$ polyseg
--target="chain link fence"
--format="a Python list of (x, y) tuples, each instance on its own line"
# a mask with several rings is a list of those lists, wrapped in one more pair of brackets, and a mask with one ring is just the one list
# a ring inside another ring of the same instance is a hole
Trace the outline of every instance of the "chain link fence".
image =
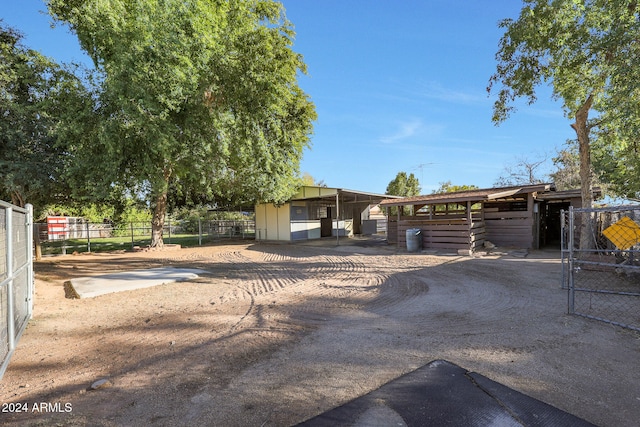
[(0, 378), (2, 378), (17, 343), (32, 315), (34, 289), (33, 285), (32, 248), (32, 208), (29, 204), (25, 209), (0, 201), (0, 364)]
[[(147, 222), (118, 224), (108, 223), (88, 223), (79, 218), (69, 218), (52, 222), (36, 224), (39, 241), (43, 255), (54, 255), (78, 252), (93, 252), (115, 250), (131, 250), (145, 247), (150, 245), (152, 233), (151, 224)], [(163, 229), (163, 240), (165, 244), (176, 244), (186, 247), (218, 242), (224, 239), (255, 239), (255, 220), (199, 220), (193, 219), (175, 222), (167, 220)]]
[[(613, 207), (586, 209), (572, 209), (562, 212), (562, 244), (563, 288), (568, 289), (568, 312), (631, 329), (640, 331), (640, 206), (620, 206)], [(590, 249), (580, 249), (580, 230), (581, 224), (592, 224), (589, 236), (591, 240)]]

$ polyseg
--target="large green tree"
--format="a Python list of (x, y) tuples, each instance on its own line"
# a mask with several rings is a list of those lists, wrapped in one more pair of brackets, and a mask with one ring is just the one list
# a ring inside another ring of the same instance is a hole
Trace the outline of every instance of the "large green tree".
[[(620, 112), (637, 113), (637, 85), (640, 80), (639, 54), (640, 26), (640, 8), (636, 0), (523, 0), (524, 5), (517, 20), (508, 19), (501, 21), (500, 27), (505, 29), (496, 58), (498, 62), (496, 73), (491, 77), (488, 88), (489, 92), (498, 86), (498, 98), (495, 102), (493, 120), (497, 123), (504, 121), (514, 109), (512, 101), (523, 96), (530, 103), (536, 102), (536, 89), (543, 84), (551, 85), (554, 98), (562, 101), (565, 114), (571, 121), (579, 143), (580, 175), (583, 206), (590, 207), (593, 203), (590, 141), (594, 127), (612, 125), (620, 121)], [(585, 220), (581, 232), (581, 244), (584, 248), (592, 243), (592, 221)]]
[(388, 183), (385, 194), (390, 195), (403, 196), (408, 197), (420, 195), (421, 188), (418, 179), (411, 172), (408, 176), (406, 172), (399, 172), (393, 180)]
[[(592, 145), (593, 157), (593, 167), (602, 181), (607, 184), (607, 190), (620, 197), (632, 199), (640, 199), (640, 102), (636, 107), (638, 111), (623, 113), (614, 119), (612, 124), (604, 124), (598, 127), (595, 133), (596, 137)], [(637, 86), (631, 96), (640, 99), (640, 90)], [(616, 108), (611, 108), (614, 113)]]
[(22, 207), (27, 201), (40, 209), (45, 203), (65, 201), (69, 192), (63, 179), (65, 168), (69, 160), (69, 142), (65, 137), (63, 118), (69, 114), (75, 101), (84, 97), (85, 90), (81, 81), (72, 73), (36, 51), (23, 46), (21, 34), (15, 30), (4, 26), (0, 20), (0, 197)]
[[(418, 180), (413, 173), (408, 174), (402, 171), (398, 173), (394, 179), (390, 181), (386, 189), (385, 194), (390, 195), (403, 196), (408, 197), (420, 195), (421, 188)], [(398, 211), (395, 208), (391, 208), (390, 215), (396, 215)], [(404, 213), (405, 207), (402, 207), (402, 213)]]
[(479, 188), (475, 185), (455, 185), (450, 181), (441, 182), (439, 183), (440, 187), (432, 192), (432, 194), (439, 194), (466, 191), (475, 190)]
[(248, 203), (255, 200), (281, 202), (295, 193), (302, 151), (308, 145), (315, 113), (314, 106), (297, 84), (298, 73), (306, 71), (302, 58), (292, 50), (294, 33), (280, 3), (268, 0), (48, 0), (49, 10), (55, 18), (68, 24), (101, 74), (97, 111), (100, 119), (94, 139), (85, 139), (78, 151), (80, 163), (92, 162), (95, 193), (107, 191), (114, 184), (148, 196), (152, 210), (153, 246), (162, 246), (162, 230), (170, 192), (181, 197)]

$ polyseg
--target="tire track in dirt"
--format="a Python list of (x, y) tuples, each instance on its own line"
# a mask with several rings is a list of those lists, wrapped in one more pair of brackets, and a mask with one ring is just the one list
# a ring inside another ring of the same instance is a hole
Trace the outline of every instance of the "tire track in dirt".
[[(236, 287), (219, 297), (220, 304), (241, 301), (251, 304), (250, 298), (254, 298), (254, 304), (260, 304), (255, 299), (282, 292), (289, 294), (288, 303), (282, 305), (282, 316), (305, 317), (305, 313), (317, 313), (338, 308), (360, 308), (367, 306), (368, 311), (382, 309), (388, 312), (395, 311), (394, 307), (406, 300), (425, 293), (430, 290), (423, 270), (434, 262), (423, 256), (400, 256), (404, 268), (398, 269), (396, 264), (390, 262), (388, 256), (344, 253), (327, 254), (326, 250), (298, 246), (293, 253), (290, 247), (277, 245), (261, 245), (253, 247), (220, 252), (205, 260), (195, 254), (182, 260), (198, 259), (216, 265), (216, 269), (226, 271), (225, 276), (232, 280)], [(315, 319), (319, 314), (310, 314)]]
[[(314, 251), (304, 250), (298, 251), (293, 255), (277, 247), (263, 247), (264, 250), (238, 251), (221, 253), (217, 260), (231, 267), (229, 275), (234, 281), (239, 282), (234, 290), (226, 293), (220, 297), (220, 303), (227, 303), (255, 298), (252, 303), (258, 305), (272, 294), (280, 293), (279, 299), (284, 297), (284, 301), (278, 304), (278, 315), (281, 319), (290, 318), (315, 318), (322, 317), (321, 313), (339, 306), (354, 306), (348, 299), (359, 293), (367, 293), (372, 291), (375, 285), (381, 283), (383, 279), (377, 279), (372, 282), (368, 274), (366, 264), (360, 259), (348, 256), (323, 255)], [(248, 327), (251, 323), (249, 314), (243, 318), (243, 325)]]
[(236, 279), (241, 280), (244, 288), (254, 297), (279, 291), (287, 287), (294, 285), (302, 279), (293, 269), (287, 267), (286, 262), (278, 262), (274, 268), (273, 264), (268, 263), (258, 262), (242, 253), (226, 253), (224, 256), (225, 261), (235, 266), (237, 275)]
[[(278, 257), (271, 258), (272, 263), (265, 263), (246, 252), (233, 251), (220, 254), (217, 260), (229, 268), (229, 276), (236, 284), (233, 290), (224, 294), (219, 298), (221, 303), (228, 303), (249, 302), (248, 310), (228, 331), (234, 333), (241, 329), (261, 327), (265, 322), (261, 301), (266, 296), (279, 292), (300, 282), (300, 278), (295, 269), (282, 268), (284, 258)], [(271, 337), (273, 331), (268, 331), (259, 337), (253, 337), (261, 342)], [(280, 268), (274, 268), (273, 263), (279, 264)]]
[(238, 328), (248, 316), (250, 316), (255, 307), (255, 297), (248, 292), (251, 302), (246, 312), (229, 330), (231, 333), (235, 332)]
[[(337, 253), (331, 254), (311, 248), (298, 247), (294, 253), (287, 247), (262, 245), (256, 248), (220, 252), (204, 261), (215, 265), (216, 270), (225, 272), (225, 277), (231, 280), (233, 287), (215, 299), (220, 304), (247, 304), (248, 308), (239, 321), (232, 326), (232, 331), (253, 326), (260, 322), (261, 313), (256, 313), (256, 307), (269, 306), (269, 311), (283, 323), (285, 319), (315, 323), (327, 319), (332, 313), (363, 309), (391, 313), (402, 310), (402, 302), (428, 292), (429, 288), (421, 272), (430, 262), (414, 257), (404, 259), (405, 268), (399, 270), (386, 256)], [(270, 307), (276, 303), (270, 297), (278, 293), (278, 308)]]
[[(399, 273), (383, 286), (380, 298), (371, 307), (376, 311), (391, 315), (404, 316), (408, 313), (414, 313), (425, 321), (425, 328), (429, 329), (430, 324), (436, 325), (443, 321), (448, 323), (453, 334), (482, 332), (497, 322), (509, 317), (517, 318), (522, 311), (529, 311), (537, 290), (529, 288), (522, 288), (517, 281), (518, 274), (495, 275), (497, 265), (505, 261), (464, 258), (462, 263), (455, 259), (450, 262), (421, 269)], [(404, 297), (404, 302), (395, 306), (388, 299), (392, 293), (398, 293)], [(420, 298), (420, 288), (428, 292), (427, 298)], [(501, 266), (501, 271), (509, 271), (508, 265)], [(458, 304), (460, 300), (468, 302), (464, 305)], [(473, 275), (468, 274), (473, 270)]]
[[(265, 424), (292, 425), (307, 417), (316, 406), (332, 407), (377, 387), (382, 375), (393, 378), (434, 355), (445, 356), (521, 390), (530, 391), (567, 410), (582, 411), (599, 424), (632, 425), (636, 418), (634, 387), (623, 387), (638, 376), (634, 368), (638, 349), (633, 336), (611, 332), (610, 328), (564, 315), (563, 295), (553, 262), (533, 263), (523, 260), (431, 257), (427, 254), (408, 254), (381, 249), (379, 253), (359, 254), (348, 248), (304, 249), (297, 245), (275, 246), (256, 244), (175, 251), (128, 255), (118, 258), (83, 256), (60, 258), (57, 274), (37, 272), (35, 315), (21, 340), (0, 389), (4, 399), (16, 402), (73, 402), (73, 419), (64, 414), (31, 414), (31, 425), (88, 425), (101, 420), (110, 425), (188, 424), (213, 425)], [(210, 272), (197, 280), (78, 300), (65, 300), (58, 277), (65, 274), (83, 275), (116, 269), (147, 268), (159, 264), (196, 266)], [(99, 378), (109, 378), (116, 387), (85, 394), (84, 389)], [(603, 373), (593, 388), (593, 374)], [(588, 389), (596, 398), (581, 398)], [(598, 416), (604, 406), (615, 409)], [(17, 426), (26, 424), (4, 418)]]

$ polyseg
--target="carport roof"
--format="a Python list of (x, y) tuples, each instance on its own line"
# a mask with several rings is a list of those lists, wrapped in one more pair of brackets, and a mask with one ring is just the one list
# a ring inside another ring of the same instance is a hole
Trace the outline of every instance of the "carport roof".
[(334, 188), (314, 186), (304, 186), (299, 190), (298, 194), (291, 198), (291, 200), (316, 200), (335, 201), (336, 195), (339, 195), (340, 199), (340, 203), (362, 203), (377, 204), (386, 199), (394, 200), (401, 199), (401, 196), (395, 196), (352, 190), (338, 188)]
[(397, 198), (384, 200), (379, 204), (384, 207), (435, 204), (440, 204), (462, 202), (477, 202), (488, 201), (537, 192), (555, 191), (555, 185), (547, 182), (542, 184), (526, 185), (483, 189), (469, 190), (457, 192), (434, 194), (409, 197), (398, 199)]
[[(565, 200), (575, 198), (581, 198), (581, 189), (575, 189), (571, 190), (566, 190), (553, 192), (549, 192), (538, 195), (536, 199), (547, 201), (552, 201)], [(594, 199), (598, 199), (602, 197), (602, 191), (601, 187), (593, 187), (592, 191)]]

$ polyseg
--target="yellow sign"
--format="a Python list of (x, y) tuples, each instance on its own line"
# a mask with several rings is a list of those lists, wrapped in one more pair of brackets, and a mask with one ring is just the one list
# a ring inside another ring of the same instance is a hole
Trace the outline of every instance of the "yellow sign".
[(603, 233), (618, 249), (626, 250), (639, 243), (640, 243), (640, 227), (633, 220), (628, 217), (624, 217), (604, 230)]

